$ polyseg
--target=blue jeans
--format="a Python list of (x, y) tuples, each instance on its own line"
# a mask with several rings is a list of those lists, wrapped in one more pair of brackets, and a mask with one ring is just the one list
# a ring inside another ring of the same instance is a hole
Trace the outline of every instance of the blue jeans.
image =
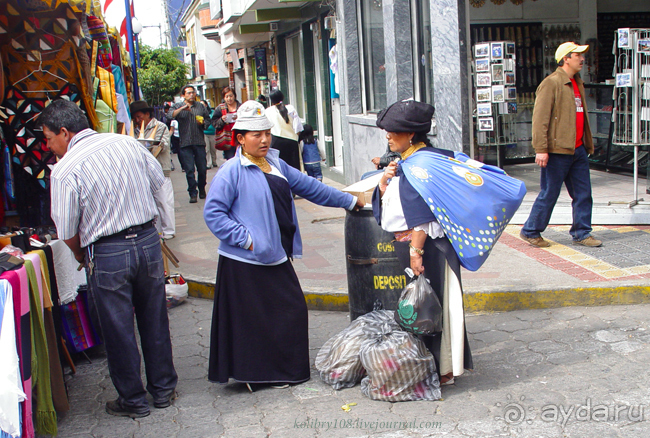
[(147, 378), (147, 391), (153, 396), (154, 401), (168, 398), (174, 391), (178, 380), (173, 363), (172, 350), (166, 304), (164, 270), (160, 239), (155, 227), (137, 232), (136, 237), (114, 236), (103, 238), (88, 247), (87, 254), (92, 253), (94, 266), (91, 273), (87, 269), (91, 311), (100, 328), (105, 346), (110, 376), (123, 406), (140, 413), (149, 409), (140, 373), (141, 365), (134, 325), (134, 313), (136, 317)]
[(550, 154), (547, 166), (541, 169), (541, 180), (540, 193), (535, 201), (528, 219), (521, 230), (524, 236), (532, 238), (539, 237), (548, 225), (554, 207), (564, 183), (572, 200), (573, 223), (570, 232), (574, 241), (582, 240), (588, 237), (592, 231), (591, 222), (593, 201), (592, 200), (588, 155), (583, 145), (575, 149), (575, 155)]
[(310, 164), (304, 164), (305, 171), (306, 171), (309, 176), (317, 179), (322, 182), (323, 176), (322, 171), (320, 163), (312, 163)]
[[(207, 162), (205, 145), (191, 145), (180, 148), (179, 159), (182, 167), (185, 171), (188, 188), (189, 196), (196, 196), (198, 191), (204, 191), (206, 184)], [(195, 178), (195, 164), (198, 177), (198, 184)]]

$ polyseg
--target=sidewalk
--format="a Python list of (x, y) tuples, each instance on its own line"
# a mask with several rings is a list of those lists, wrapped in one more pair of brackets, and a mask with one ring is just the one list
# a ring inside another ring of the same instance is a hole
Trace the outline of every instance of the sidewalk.
[[(250, 394), (243, 384), (219, 385), (206, 381), (212, 308), (212, 301), (190, 297), (187, 302), (169, 312), (175, 364), (179, 376), (177, 400), (168, 409), (153, 409), (150, 416), (136, 420), (108, 415), (104, 410), (104, 403), (117, 397), (109, 377), (105, 356), (100, 352), (91, 353), (92, 365), (82, 359), (77, 365), (77, 374), (68, 378), (71, 411), (59, 421), (59, 437), (151, 438), (372, 437), (395, 438), (435, 437), (465, 438), (516, 437), (520, 438), (591, 437), (647, 438), (650, 418), (647, 364), (650, 359), (650, 305), (589, 307), (517, 311), (485, 315), (467, 315), (467, 327), (475, 368), (457, 379), (455, 385), (442, 387), (442, 400), (394, 403), (372, 401), (361, 394), (359, 385), (336, 392), (324, 384), (313, 367), (315, 356), (325, 341), (348, 325), (347, 313), (341, 312), (309, 311), (311, 380), (284, 390), (262, 389)], [(340, 408), (347, 403), (356, 403), (348, 413)]]
[[(569, 226), (561, 224), (562, 214), (554, 214), (551, 225), (544, 235), (553, 244), (547, 249), (535, 248), (519, 239), (519, 230), (539, 190), (539, 169), (534, 163), (506, 168), (510, 174), (525, 181), (528, 192), (520, 210), (502, 236), (484, 266), (477, 272), (462, 271), (466, 311), (473, 312), (558, 307), (572, 305), (631, 304), (650, 301), (650, 225), (594, 225), (594, 235), (605, 242), (602, 248), (588, 248), (574, 245), (568, 233)], [(347, 281), (344, 242), (344, 210), (321, 207), (303, 199), (295, 201), (304, 247), (304, 257), (293, 262), (311, 310), (347, 310)], [(178, 269), (190, 282), (192, 296), (211, 297), (216, 272), (218, 240), (206, 227), (202, 217), (203, 200), (189, 205), (184, 174), (178, 165), (172, 175), (175, 192), (177, 231), (176, 238), (167, 243), (182, 263)], [(608, 208), (608, 201), (630, 201), (633, 194), (633, 180), (631, 176), (592, 170), (592, 179), (595, 210)], [(650, 213), (650, 206), (640, 205), (630, 208), (619, 205), (617, 219), (629, 219), (632, 211), (637, 218)], [(555, 210), (570, 210), (570, 199), (564, 190)], [(639, 179), (639, 195), (644, 196), (646, 179)], [(218, 169), (210, 169), (208, 173), (208, 182), (212, 180)], [(339, 188), (344, 186), (327, 179), (326, 184)]]

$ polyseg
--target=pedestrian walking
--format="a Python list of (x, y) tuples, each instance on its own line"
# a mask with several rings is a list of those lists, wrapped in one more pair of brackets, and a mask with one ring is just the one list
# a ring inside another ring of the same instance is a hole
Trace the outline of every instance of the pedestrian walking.
[[(159, 220), (155, 221), (156, 228), (163, 239), (172, 239), (175, 235), (174, 191), (171, 179), (170, 134), (166, 125), (153, 117), (153, 108), (149, 106), (145, 100), (135, 101), (130, 106), (130, 110), (134, 123), (134, 138), (144, 138), (145, 145), (150, 145), (150, 150), (161, 166), (165, 177), (165, 181), (161, 188), (156, 192), (154, 196), (159, 212)], [(143, 125), (144, 131), (140, 132)]]
[(220, 241), (211, 334), (208, 379), (214, 382), (227, 383), (230, 378), (246, 384), (266, 384), (282, 387), (310, 380), (307, 306), (291, 260), (302, 256), (302, 246), (292, 191), (319, 205), (352, 209), (359, 203), (357, 198), (320, 183), (290, 166), (279, 157), (278, 151), (270, 148), (272, 124), (266, 116), (262, 105), (254, 101), (247, 101), (239, 108), (233, 132), (240, 145), (233, 159), (223, 164), (212, 182), (204, 210), (204, 218), (208, 227)]
[(223, 102), (217, 106), (210, 120), (215, 129), (218, 138), (215, 143), (215, 148), (222, 150), (224, 159), (228, 160), (234, 156), (237, 145), (236, 141), (233, 137), (232, 132), (232, 128), (235, 122), (237, 111), (241, 104), (237, 101), (235, 90), (229, 87), (224, 87), (222, 91)]
[(321, 161), (324, 161), (319, 150), (317, 141), (314, 137), (314, 131), (310, 124), (304, 124), (303, 130), (300, 134), (300, 146), (304, 168), (308, 175), (322, 182), (323, 176), (321, 166)]
[(300, 154), (298, 140), (298, 135), (303, 129), (301, 121), (294, 107), (283, 103), (284, 98), (283, 94), (278, 88), (270, 93), (271, 106), (266, 111), (267, 116), (273, 124), (273, 128), (271, 129), (272, 137), (271, 147), (279, 151), (281, 159), (294, 168), (300, 170)]
[(537, 89), (532, 122), (533, 146), (536, 152), (535, 162), (541, 167), (541, 180), (540, 191), (534, 203), (529, 216), (520, 233), (522, 239), (536, 247), (547, 247), (551, 245), (541, 235), (548, 225), (555, 205), (559, 196), (563, 183), (572, 199), (573, 221), (569, 231), (574, 243), (590, 247), (602, 246), (602, 242), (592, 236), (592, 198), (588, 155), (595, 152), (590, 128), (583, 83), (579, 75), (584, 63), (584, 52), (588, 51), (589, 45), (578, 45), (572, 42), (565, 42), (556, 49), (555, 58), (558, 64), (556, 71), (544, 79)]
[(410, 267), (416, 275), (425, 275), (442, 306), (443, 331), (433, 336), (419, 336), (434, 356), (441, 384), (450, 384), (467, 369), (474, 368), (465, 326), (460, 261), (450, 242), (426, 201), (405, 176), (404, 171), (411, 171), (400, 163), (427, 150), (454, 158), (452, 151), (433, 148), (427, 137), (435, 108), (428, 104), (410, 100), (396, 103), (381, 111), (377, 117), (377, 126), (385, 130), (390, 150), (400, 154), (400, 162), (393, 161), (388, 164), (373, 195), (372, 202), (374, 215), (381, 228), (395, 235), (394, 250), (403, 269)]
[(211, 169), (214, 167), (218, 167), (217, 160), (217, 156), (215, 146), (215, 137), (216, 131), (211, 121), (213, 115), (215, 110), (211, 109), (207, 101), (201, 101), (207, 109), (210, 114), (210, 122), (206, 124), (206, 128), (204, 131), (204, 137), (206, 144), (206, 155), (207, 169)]
[[(205, 190), (207, 168), (206, 157), (206, 145), (204, 137), (205, 124), (209, 119), (209, 114), (204, 105), (196, 101), (196, 92), (194, 86), (186, 85), (181, 90), (182, 102), (175, 103), (168, 112), (167, 117), (178, 121), (180, 138), (180, 145), (179, 158), (186, 175), (190, 203), (197, 203), (197, 195), (204, 200), (206, 196)], [(197, 174), (195, 178), (195, 167)]]
[[(56, 100), (43, 110), (39, 118), (48, 146), (60, 159), (51, 172), (52, 217), (56, 225), (58, 235), (70, 248), (79, 262), (86, 264), (91, 310), (101, 332), (106, 351), (110, 376), (119, 397), (106, 403), (106, 411), (112, 415), (136, 418), (150, 415), (150, 409), (146, 396), (147, 390), (153, 397), (154, 408), (169, 407), (175, 394), (177, 375), (174, 369), (165, 294), (165, 281), (160, 238), (153, 224), (154, 218), (158, 215), (154, 195), (166, 181), (160, 164), (146, 148), (131, 137), (114, 134), (99, 134), (89, 128), (86, 117), (76, 104), (65, 100)], [(146, 391), (140, 374), (141, 361), (134, 328), (134, 314), (136, 318), (147, 379)]]

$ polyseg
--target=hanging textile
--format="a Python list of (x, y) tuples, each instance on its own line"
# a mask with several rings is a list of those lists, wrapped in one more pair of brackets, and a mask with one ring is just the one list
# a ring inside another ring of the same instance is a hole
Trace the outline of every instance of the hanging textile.
[(109, 69), (113, 61), (112, 58), (112, 50), (104, 22), (96, 16), (87, 16), (87, 24), (90, 38), (99, 43), (97, 62), (99, 66)]
[(23, 419), (22, 426), (22, 438), (30, 438), (34, 437), (32, 406), (32, 375), (31, 371), (32, 345), (29, 283), (26, 269), (23, 265), (21, 268), (15, 270), (7, 271), (0, 275), (0, 278), (9, 281), (12, 287), (13, 293), (14, 315), (15, 326), (20, 368), (20, 374), (22, 381), (22, 389), (26, 396), (26, 400), (21, 403), (21, 407)]
[(102, 100), (116, 113), (118, 112), (115, 83), (113, 74), (103, 68), (98, 66), (96, 72), (96, 77), (100, 79), (99, 87), (100, 95)]
[(59, 413), (68, 412), (69, 406), (58, 349), (58, 345), (54, 321), (52, 295), (52, 286), (50, 282), (50, 270), (45, 251), (42, 249), (31, 251), (27, 256), (34, 254), (40, 258), (41, 277), (43, 305), (43, 319), (46, 337), (48, 353), (48, 360), (50, 371), (50, 379), (52, 394), (52, 400), (55, 410)]
[(26, 254), (25, 265), (29, 279), (30, 294), (31, 326), (33, 335), (32, 342), (32, 369), (34, 396), (36, 402), (35, 423), (35, 429), (38, 434), (45, 435), (57, 435), (57, 419), (52, 400), (49, 363), (49, 358), (41, 305), (40, 292), (38, 288), (39, 282), (34, 265)]
[(20, 403), (26, 400), (26, 395), (23, 391), (16, 345), (16, 333), (14, 317), (13, 289), (9, 281), (0, 278), (0, 357), (3, 357), (0, 361), (0, 429), (3, 433), (0, 436), (18, 436), (21, 432)]

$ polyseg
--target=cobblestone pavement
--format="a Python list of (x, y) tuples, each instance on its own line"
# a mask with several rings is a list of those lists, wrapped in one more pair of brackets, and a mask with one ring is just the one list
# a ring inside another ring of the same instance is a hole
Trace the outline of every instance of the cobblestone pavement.
[[(321, 381), (313, 368), (311, 381), (282, 390), (262, 389), (250, 394), (242, 384), (217, 385), (206, 381), (212, 301), (191, 298), (182, 305), (169, 311), (175, 361), (179, 376), (178, 399), (168, 409), (152, 409), (151, 416), (136, 420), (110, 416), (104, 412), (104, 403), (116, 397), (101, 350), (91, 354), (92, 364), (79, 360), (76, 374), (68, 378), (71, 410), (59, 423), (59, 437), (292, 437), (492, 437), (505, 436), (528, 437), (603, 437), (647, 438), (650, 427), (647, 364), (650, 360), (650, 305), (594, 307), (575, 307), (545, 310), (531, 310), (467, 316), (467, 325), (476, 369), (457, 379), (456, 385), (443, 387), (441, 401), (392, 403), (372, 401), (362, 396), (359, 386), (335, 392)], [(347, 312), (310, 311), (309, 320), (312, 365), (316, 354), (325, 341), (349, 324)], [(349, 412), (343, 412), (341, 405), (356, 402)]]

